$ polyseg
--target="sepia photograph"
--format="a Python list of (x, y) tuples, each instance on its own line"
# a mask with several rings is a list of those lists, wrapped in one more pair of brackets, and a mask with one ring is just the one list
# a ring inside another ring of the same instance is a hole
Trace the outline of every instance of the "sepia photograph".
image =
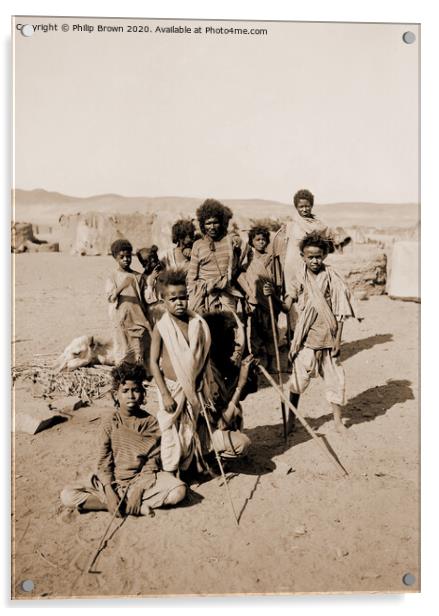
[(361, 23), (26, 16), (12, 17), (13, 76), (12, 295), (12, 598), (16, 600), (373, 593), (416, 593), (420, 591), (420, 411), (419, 400), (420, 256), (419, 99), (421, 25), (414, 23)]

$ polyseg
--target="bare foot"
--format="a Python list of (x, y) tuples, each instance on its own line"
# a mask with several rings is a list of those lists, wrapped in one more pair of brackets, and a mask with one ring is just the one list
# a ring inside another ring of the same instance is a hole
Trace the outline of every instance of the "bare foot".
[(335, 420), (334, 423), (334, 425), (335, 431), (339, 433), (340, 434), (346, 434), (348, 430), (347, 429), (345, 425), (340, 421)]

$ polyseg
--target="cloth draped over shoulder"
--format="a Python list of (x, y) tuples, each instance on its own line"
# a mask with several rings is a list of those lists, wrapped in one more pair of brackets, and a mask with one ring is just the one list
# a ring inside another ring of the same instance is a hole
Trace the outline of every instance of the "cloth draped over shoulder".
[(248, 256), (248, 263), (244, 271), (238, 276), (238, 282), (244, 291), (248, 301), (251, 304), (256, 304), (269, 310), (268, 299), (263, 292), (263, 284), (266, 282), (273, 282), (273, 254), (270, 252), (258, 255), (254, 250), (250, 250)]
[[(147, 308), (144, 296), (145, 292), (146, 282), (144, 276), (138, 272), (131, 271), (129, 274), (133, 276), (135, 281), (134, 285), (127, 286), (120, 294), (115, 302), (109, 302), (109, 315), (111, 320), (121, 321), (123, 316), (116, 316), (118, 310), (120, 315), (124, 314), (126, 311), (133, 313), (134, 317), (143, 325), (149, 328), (151, 327), (147, 318)], [(108, 299), (128, 274), (125, 272), (114, 270), (110, 275), (105, 284), (105, 292)]]
[(177, 407), (173, 414), (161, 409), (157, 416), (162, 433), (161, 455), (164, 470), (173, 471), (180, 467), (184, 469), (188, 467), (196, 451), (200, 453), (201, 449), (197, 433), (197, 423), (200, 411), (200, 405), (197, 388), (201, 388), (204, 398), (211, 400), (207, 379), (203, 379), (203, 373), (207, 368), (207, 364), (211, 341), (210, 333), (207, 323), (196, 313), (189, 311), (188, 342), (177, 324), (167, 311), (157, 323), (157, 327), (167, 351), (176, 376), (176, 381), (167, 381), (167, 385), (173, 398), (177, 402)]
[(294, 206), (292, 209), (292, 220), (279, 230), (273, 239), (272, 246), (274, 260), (273, 267), (273, 271), (276, 287), (284, 289), (285, 295), (290, 295), (294, 285), (298, 273), (301, 270), (303, 262), (300, 253), (299, 245), (301, 240), (309, 233), (316, 232), (327, 238), (332, 237), (332, 232), (328, 226), (315, 216), (307, 217), (302, 217)]
[(134, 284), (126, 287), (115, 301), (110, 301), (111, 296), (127, 275), (127, 273), (115, 270), (106, 281), (105, 292), (109, 302), (109, 315), (113, 328), (114, 349), (115, 357), (117, 363), (124, 360), (129, 361), (143, 361), (147, 366), (149, 353), (150, 337), (152, 330), (148, 307), (145, 297), (145, 279), (139, 272), (129, 272), (134, 278)]
[(161, 260), (164, 265), (166, 269), (172, 268), (173, 269), (181, 269), (187, 274), (189, 269), (190, 259), (185, 257), (180, 248), (176, 247), (170, 247), (166, 252), (161, 255)]
[[(303, 295), (303, 305), (296, 326), (291, 346), (291, 352), (297, 354), (304, 344), (307, 335), (318, 315), (324, 322), (334, 342), (337, 330), (337, 322), (352, 317), (359, 317), (348, 287), (338, 272), (328, 265), (324, 265), (324, 270), (319, 273), (324, 275), (315, 275), (302, 263), (300, 274), (296, 276), (295, 289), (295, 294), (301, 291)], [(329, 288), (331, 307), (326, 300), (322, 286), (329, 282)]]

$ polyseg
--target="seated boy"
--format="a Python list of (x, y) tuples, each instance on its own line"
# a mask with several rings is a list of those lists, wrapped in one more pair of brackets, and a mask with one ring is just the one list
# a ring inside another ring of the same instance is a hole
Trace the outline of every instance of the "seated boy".
[(184, 270), (167, 270), (160, 278), (160, 288), (166, 312), (156, 324), (152, 334), (151, 355), (151, 369), (160, 393), (160, 409), (157, 416), (162, 434), (161, 451), (163, 468), (168, 471), (187, 470), (194, 459), (197, 463), (198, 471), (206, 468), (203, 456), (215, 447), (218, 452), (230, 456), (236, 456), (245, 453), (249, 445), (249, 438), (237, 431), (233, 431), (233, 436), (228, 435), (217, 429), (218, 423), (209, 411), (210, 426), (213, 433), (213, 444), (210, 440), (201, 412), (201, 406), (205, 401), (207, 409), (212, 407), (209, 379), (205, 377), (210, 368), (208, 361), (211, 339), (209, 328), (205, 320), (197, 314), (188, 309), (188, 298)]
[[(119, 506), (119, 514), (145, 515), (152, 509), (167, 505), (175, 505), (184, 499), (186, 492), (186, 485), (170, 473), (162, 471), (160, 465), (160, 433), (157, 420), (141, 407), (144, 400), (143, 382), (146, 376), (143, 366), (123, 363), (112, 370), (113, 382), (113, 394), (116, 410), (111, 416), (105, 416), (102, 420), (97, 439), (97, 473), (92, 476), (88, 485), (66, 487), (61, 493), (61, 501), (66, 507), (75, 508), (82, 512), (104, 510), (114, 513)], [(128, 487), (124, 503), (119, 502)]]
[[(299, 397), (307, 388), (312, 377), (320, 375), (324, 380), (326, 388), (326, 397), (331, 406), (337, 431), (341, 431), (344, 427), (341, 421), (341, 408), (345, 403), (345, 377), (343, 368), (338, 361), (344, 320), (355, 315), (349, 291), (342, 277), (330, 266), (323, 263), (329, 251), (328, 240), (315, 232), (306, 235), (300, 243), (300, 249), (303, 261), (303, 268), (294, 284), (295, 292), (291, 295), (294, 301), (298, 301), (299, 315), (290, 349), (290, 358), (292, 362), (292, 373), (288, 383), (293, 405), (297, 408)], [(290, 424), (294, 422), (294, 416), (290, 414)]]

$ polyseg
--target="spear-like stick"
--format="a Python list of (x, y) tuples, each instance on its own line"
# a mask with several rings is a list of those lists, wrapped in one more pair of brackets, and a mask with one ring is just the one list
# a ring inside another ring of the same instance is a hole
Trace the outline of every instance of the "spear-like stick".
[(126, 487), (118, 504), (112, 515), (110, 520), (102, 536), (98, 547), (94, 553), (87, 568), (87, 573), (93, 573), (92, 568), (95, 563), (97, 558), (102, 550), (104, 546), (107, 535), (116, 516), (120, 510), (121, 506), (124, 501), (131, 483), (131, 480)]
[(211, 441), (215, 454), (216, 458), (223, 480), (224, 485), (226, 489), (229, 501), (235, 522), (237, 527), (239, 527), (239, 520), (234, 507), (229, 487), (219, 453), (218, 452), (214, 443), (213, 436), (208, 416), (206, 410), (202, 394), (203, 393), (199, 392), (199, 399), (201, 407), (201, 411), (205, 420)]
[(271, 385), (278, 393), (291, 410), (297, 417), (303, 426), (318, 445), (331, 461), (334, 465), (339, 473), (341, 472), (344, 477), (348, 476), (348, 473), (344, 467), (333, 457), (320, 440), (316, 433), (315, 433), (301, 414), (292, 404), (285, 395), (284, 393), (278, 386), (266, 369), (259, 363), (256, 363), (259, 369)]
[[(272, 298), (269, 294), (268, 299), (272, 332), (276, 360), (276, 364), (278, 375), (279, 387), (282, 388), (282, 380), (280, 358), (277, 336), (277, 331)], [(286, 408), (281, 396), (281, 406), (283, 427), (284, 437), (286, 443), (288, 439), (287, 420)]]
[[(93, 554), (90, 560), (88, 565), (85, 566), (73, 582), (70, 589), (70, 593), (72, 594), (74, 588), (81, 577), (86, 573), (97, 573), (91, 569), (96, 561), (101, 551), (104, 549), (107, 536), (113, 522), (123, 503), (128, 491), (129, 486), (131, 485), (131, 480), (127, 485), (121, 498), (118, 505), (113, 513), (109, 522), (102, 536), (98, 547)], [(116, 527), (115, 531), (116, 530), (120, 527)], [(125, 522), (123, 518), (122, 523)]]

